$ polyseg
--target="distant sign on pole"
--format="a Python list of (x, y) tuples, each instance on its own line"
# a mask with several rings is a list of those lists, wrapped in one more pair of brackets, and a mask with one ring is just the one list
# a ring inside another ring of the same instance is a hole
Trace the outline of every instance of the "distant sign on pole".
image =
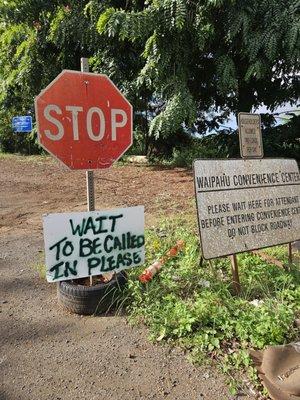
[(263, 158), (263, 147), (261, 129), (261, 119), (259, 114), (239, 113), (238, 116), (239, 136), (240, 148), (241, 158)]
[(32, 117), (30, 116), (18, 116), (12, 118), (12, 128), (14, 132), (31, 132), (32, 130)]
[(210, 259), (214, 258), (295, 241), (300, 239), (300, 176), (297, 161), (290, 159), (269, 159), (255, 160), (229, 159), (227, 160), (195, 160), (194, 165), (194, 178), (202, 252), (205, 259)]
[(144, 263), (145, 258), (144, 241), (144, 206), (124, 208), (100, 211), (50, 214), (44, 216), (43, 220), (46, 262), (46, 276), (48, 282), (62, 281), (119, 271), (138, 266)]

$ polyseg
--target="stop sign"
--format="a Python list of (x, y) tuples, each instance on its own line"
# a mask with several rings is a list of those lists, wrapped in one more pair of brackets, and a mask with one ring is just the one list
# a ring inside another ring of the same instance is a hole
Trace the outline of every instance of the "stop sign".
[(35, 98), (35, 106), (39, 143), (47, 151), (72, 169), (94, 169), (110, 167), (132, 144), (132, 106), (107, 76), (103, 75), (76, 71), (64, 70)]

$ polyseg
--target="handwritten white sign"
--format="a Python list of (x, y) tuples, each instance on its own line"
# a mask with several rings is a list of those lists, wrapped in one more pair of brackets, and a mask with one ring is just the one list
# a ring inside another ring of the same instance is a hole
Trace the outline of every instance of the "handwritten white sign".
[(48, 283), (102, 274), (109, 272), (116, 272), (143, 264), (145, 259), (144, 240), (144, 206), (89, 212), (48, 214), (43, 217), (44, 236), (46, 259), (46, 275)]
[(200, 235), (202, 250), (204, 258), (208, 259), (295, 241), (300, 239), (300, 175), (296, 160), (280, 159), (244, 160), (240, 159), (227, 160), (195, 160), (194, 165), (194, 173)]

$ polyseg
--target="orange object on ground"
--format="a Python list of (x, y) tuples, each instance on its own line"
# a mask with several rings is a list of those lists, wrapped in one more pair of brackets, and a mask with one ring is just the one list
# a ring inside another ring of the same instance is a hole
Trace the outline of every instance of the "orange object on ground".
[(139, 277), (140, 282), (145, 283), (149, 282), (153, 277), (162, 267), (165, 262), (169, 259), (177, 255), (179, 251), (183, 249), (185, 245), (184, 241), (182, 240), (178, 240), (180, 241), (177, 241), (176, 245), (171, 248), (160, 260), (156, 261), (151, 265), (143, 271), (143, 272)]

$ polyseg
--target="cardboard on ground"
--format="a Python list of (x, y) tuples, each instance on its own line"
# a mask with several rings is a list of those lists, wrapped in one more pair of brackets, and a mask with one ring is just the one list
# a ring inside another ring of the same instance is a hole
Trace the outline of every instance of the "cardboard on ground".
[(195, 160), (194, 165), (194, 177), (201, 245), (204, 258), (208, 259), (295, 241), (300, 239), (300, 176), (297, 161), (290, 159), (264, 159), (258, 160), (229, 159), (225, 160)]
[(263, 149), (261, 129), (261, 119), (259, 114), (239, 113), (238, 116), (239, 136), (240, 148), (241, 158), (263, 158)]
[(48, 282), (55, 282), (114, 272), (133, 267), (143, 264), (145, 259), (144, 240), (144, 206), (98, 211), (49, 214), (43, 217), (44, 236), (46, 260), (46, 275)]

